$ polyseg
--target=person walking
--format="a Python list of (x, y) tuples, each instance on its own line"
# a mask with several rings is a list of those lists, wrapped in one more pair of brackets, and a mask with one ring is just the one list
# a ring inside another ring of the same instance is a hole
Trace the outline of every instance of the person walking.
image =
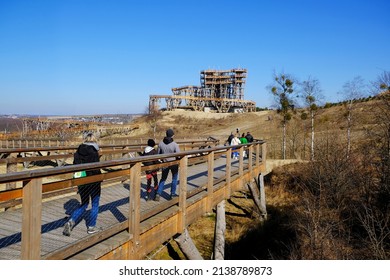
[(248, 141), (248, 143), (252, 143), (254, 140), (254, 139), (250, 132), (247, 132), (246, 136), (245, 136)]
[[(157, 175), (158, 169), (154, 169), (152, 170), (147, 170), (146, 172), (147, 186), (146, 190), (145, 199), (147, 201), (150, 199), (155, 197), (158, 187), (158, 179)], [(152, 138), (147, 141), (147, 147), (145, 147), (144, 152), (143, 150), (142, 156), (148, 156), (157, 154), (157, 152), (155, 148), (155, 142)], [(159, 161), (150, 161), (146, 162), (143, 162), (144, 166), (148, 166), (159, 163), (157, 162)], [(154, 187), (153, 188), (151, 187), (152, 181), (153, 178)]]
[(247, 138), (245, 137), (245, 133), (243, 133), (240, 139), (241, 144), (247, 144), (248, 142)]
[(232, 131), (231, 133), (227, 139), (224, 144), (224, 146), (231, 145), (231, 142), (234, 137), (234, 135)]
[[(101, 192), (101, 182), (94, 182), (78, 186), (78, 192), (80, 196), (81, 203), (78, 207), (72, 214), (69, 220), (65, 224), (63, 232), (64, 236), (70, 236), (71, 232), (80, 219), (85, 213), (90, 200), (91, 202), (91, 208), (89, 217), (86, 218), (87, 232), (89, 234), (97, 233), (100, 229), (96, 227), (96, 223), (99, 209), (99, 203)], [(92, 133), (88, 133), (85, 138), (84, 142), (78, 148), (74, 156), (73, 164), (82, 164), (86, 163), (99, 162), (99, 147), (95, 137)], [(86, 176), (101, 174), (100, 168), (96, 170), (86, 170)]]
[[(247, 144), (248, 142), (247, 138), (245, 137), (245, 133), (242, 133), (242, 135), (240, 139), (241, 144)], [(246, 158), (247, 152), (247, 150), (244, 150), (243, 153), (243, 157)]]
[[(236, 134), (232, 140), (231, 142), (231, 146), (233, 146), (241, 144), (241, 142), (239, 138), (239, 134)], [(238, 154), (240, 153), (238, 153), (236, 148), (233, 148), (233, 159), (238, 159)]]
[[(178, 196), (176, 193), (177, 184), (178, 176), (178, 168), (179, 168), (178, 164), (174, 164), (167, 167), (162, 167), (162, 173), (158, 188), (157, 193), (154, 199), (155, 201), (159, 201), (163, 191), (167, 177), (170, 170), (172, 175), (172, 180), (170, 194), (171, 199)], [(179, 145), (173, 140), (174, 132), (171, 128), (166, 131), (166, 137), (159, 143), (157, 153), (162, 154), (179, 153), (180, 151)], [(163, 159), (164, 162), (168, 162), (176, 160), (176, 157), (171, 157)]]

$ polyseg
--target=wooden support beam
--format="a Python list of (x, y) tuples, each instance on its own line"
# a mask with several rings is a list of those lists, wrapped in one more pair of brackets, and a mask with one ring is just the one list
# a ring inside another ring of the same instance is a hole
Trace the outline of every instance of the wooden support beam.
[(214, 248), (214, 260), (224, 260), (225, 252), (225, 233), (226, 229), (225, 208), (225, 200), (224, 200), (217, 204), (217, 209), (215, 229)]
[(260, 208), (262, 216), (266, 219), (267, 218), (266, 203), (265, 194), (264, 177), (262, 174), (259, 174), (258, 179), (259, 188), (260, 196)]
[(23, 204), (22, 231), (21, 244), (22, 242), (21, 253), (21, 259), (26, 260), (38, 260), (42, 257), (40, 256), (41, 234), (41, 228), (42, 198), (42, 178), (38, 178), (28, 181), (24, 182), (23, 191)]
[(250, 190), (252, 194), (253, 199), (261, 216), (264, 220), (267, 218), (266, 206), (265, 195), (264, 184), (263, 175), (259, 173), (257, 181), (256, 178), (254, 181), (257, 185), (257, 187), (254, 186), (253, 181), (248, 183), (248, 187)]
[(190, 236), (187, 229), (185, 229), (184, 232), (177, 237), (175, 239), (184, 255), (190, 260), (203, 260), (203, 258), (197, 249)]

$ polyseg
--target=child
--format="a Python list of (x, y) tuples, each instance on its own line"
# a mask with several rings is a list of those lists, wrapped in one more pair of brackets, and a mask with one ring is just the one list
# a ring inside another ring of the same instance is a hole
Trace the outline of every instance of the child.
[[(158, 182), (157, 173), (158, 169), (153, 169), (155, 170), (147, 170), (146, 172), (147, 184), (147, 188), (145, 198), (146, 202), (147, 201), (151, 198), (152, 192), (153, 190), (153, 196), (155, 196), (155, 194), (158, 188)], [(142, 154), (142, 156), (146, 156), (158, 154), (155, 148), (155, 142), (153, 139), (149, 139), (147, 143), (148, 146), (147, 146)], [(145, 162), (144, 165), (147, 166), (158, 163), (158, 161), (148, 161), (150, 162)], [(154, 187), (155, 188), (151, 189), (152, 177), (154, 182)]]

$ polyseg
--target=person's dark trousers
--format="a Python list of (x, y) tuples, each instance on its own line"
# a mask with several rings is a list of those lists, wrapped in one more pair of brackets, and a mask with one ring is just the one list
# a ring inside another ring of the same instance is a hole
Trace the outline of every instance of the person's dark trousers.
[(165, 185), (165, 182), (168, 176), (170, 170), (172, 174), (171, 194), (171, 195), (176, 194), (177, 185), (178, 177), (178, 170), (179, 166), (177, 164), (175, 165), (169, 166), (167, 167), (162, 169), (162, 176), (159, 185), (157, 193), (161, 196), (162, 193)]

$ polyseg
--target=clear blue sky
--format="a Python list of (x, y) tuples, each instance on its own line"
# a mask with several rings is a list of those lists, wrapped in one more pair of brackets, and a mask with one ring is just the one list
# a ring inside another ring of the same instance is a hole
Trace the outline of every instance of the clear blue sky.
[(361, 76), (367, 82), (374, 80), (384, 71), (390, 71), (390, 1), (386, 0), (273, 1), (223, 0), (172, 1), (76, 0), (0, 0), (0, 114), (28, 114), (51, 115), (123, 113), (145, 113), (151, 94), (171, 94), (171, 88), (188, 85), (200, 85), (200, 70), (246, 68), (248, 72), (244, 99), (255, 101), (258, 107), (270, 107), (274, 100), (266, 88), (272, 81), (273, 71), (288, 73), (302, 80), (312, 76), (320, 81), (326, 101), (339, 101), (343, 84), (357, 76)]

